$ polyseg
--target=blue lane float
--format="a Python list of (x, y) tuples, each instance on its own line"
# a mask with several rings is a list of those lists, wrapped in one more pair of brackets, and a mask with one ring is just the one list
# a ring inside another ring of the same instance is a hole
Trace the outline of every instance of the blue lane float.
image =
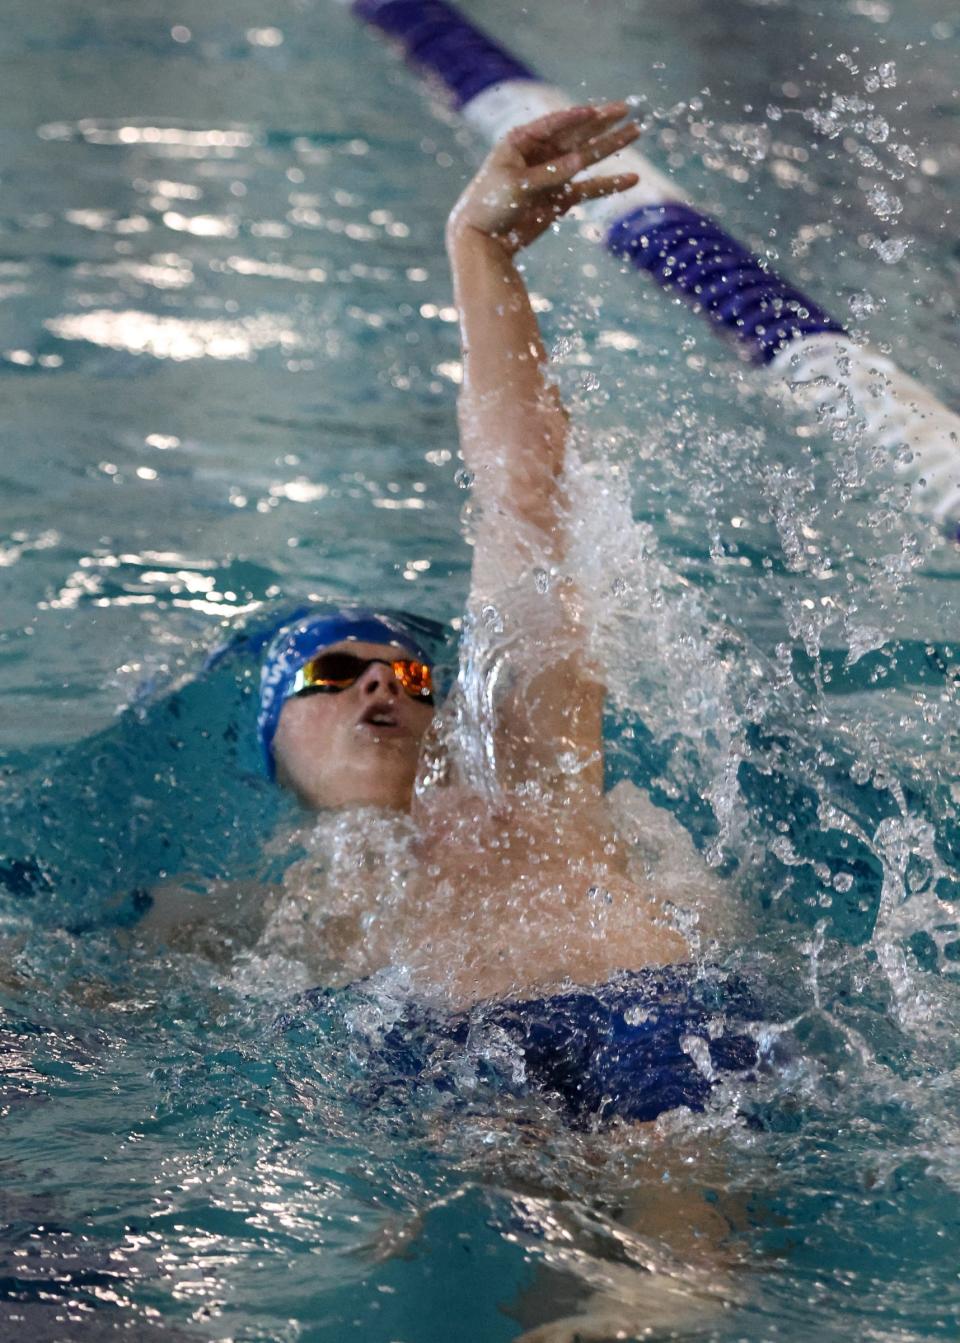
[(408, 59), (422, 69), (428, 70), (440, 78), (457, 107), (462, 107), (493, 85), (515, 80), (539, 81), (534, 71), (465, 19), (450, 5), (440, 0), (358, 0), (352, 7), (358, 16), (401, 44)]
[[(743, 356), (766, 368), (805, 410), (886, 453), (908, 486), (913, 509), (960, 535), (960, 417), (882, 354), (852, 341), (842, 324), (686, 199), (675, 184), (631, 145), (602, 167), (602, 171), (637, 172), (641, 181), (628, 191), (580, 208), (599, 227), (598, 237), (614, 255), (685, 299), (715, 327), (736, 340)], [(353, 13), (397, 44), (412, 64), (441, 84), (466, 121), (492, 142), (523, 122), (575, 104), (563, 91), (550, 85), (445, 0), (353, 0)]]
[(607, 247), (639, 269), (647, 271), (661, 286), (678, 291), (693, 307), (742, 342), (754, 362), (769, 363), (790, 341), (821, 332), (843, 333), (843, 327), (822, 308), (765, 265), (755, 254), (728, 235), (715, 220), (678, 201), (665, 204), (643, 206), (616, 220), (607, 233)]

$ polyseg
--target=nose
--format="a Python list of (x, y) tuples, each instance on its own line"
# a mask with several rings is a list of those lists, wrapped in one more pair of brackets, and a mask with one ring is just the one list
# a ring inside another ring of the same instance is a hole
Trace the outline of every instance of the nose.
[(372, 662), (364, 671), (359, 682), (362, 694), (368, 696), (385, 691), (393, 695), (398, 695), (401, 688), (394, 674), (392, 667), (384, 662)]

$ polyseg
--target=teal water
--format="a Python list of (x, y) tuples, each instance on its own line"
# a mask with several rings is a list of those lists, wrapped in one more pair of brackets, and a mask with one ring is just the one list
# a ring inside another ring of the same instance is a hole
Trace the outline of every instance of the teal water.
[[(467, 1073), (454, 1093), (368, 1095), (354, 999), (292, 1033), (274, 1029), (303, 986), (287, 960), (138, 946), (139, 893), (178, 877), (208, 895), (219, 880), (277, 881), (292, 857), (274, 838), (297, 818), (256, 773), (250, 659), (204, 664), (232, 629), (287, 600), (368, 597), (451, 621), (461, 614), (470, 566), (454, 443), (458, 350), (442, 244), (444, 217), (481, 148), (335, 3), (32, 6), (13, 0), (0, 39), (5, 114), (0, 143), (0, 367), (5, 396), (0, 467), (0, 781), (0, 989), (4, 1084), (0, 1195), (3, 1337), (282, 1340), (509, 1340), (599, 1280), (628, 1299), (623, 1272), (646, 1264), (707, 1304), (690, 1337), (749, 1340), (954, 1338), (957, 1331), (958, 828), (960, 596), (955, 555), (903, 503), (890, 473), (780, 404), (695, 318), (620, 271), (570, 227), (529, 256), (528, 275), (580, 438), (583, 580), (611, 667), (610, 774), (647, 787), (721, 867), (754, 929), (731, 958), (783, 989), (792, 1062), (745, 1096), (723, 1088), (707, 1116), (672, 1115), (657, 1133), (568, 1131), (544, 1103), (514, 1109)], [(467, 11), (561, 85), (591, 97), (635, 96), (649, 125), (646, 151), (704, 205), (956, 407), (959, 16), (942, 3), (859, 0), (826, 11), (793, 0), (637, 6), (569, 0), (547, 7), (472, 2)], [(719, 1315), (705, 1286), (654, 1239), (624, 1230), (618, 1213), (639, 1169), (656, 1169), (666, 1142), (723, 1150), (725, 1191), (747, 1205), (736, 1235), (739, 1291)]]

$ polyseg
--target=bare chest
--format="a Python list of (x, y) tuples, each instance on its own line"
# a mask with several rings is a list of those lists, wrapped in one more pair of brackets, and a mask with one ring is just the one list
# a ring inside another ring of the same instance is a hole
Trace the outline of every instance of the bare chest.
[(332, 850), (332, 861), (299, 865), (288, 877), (285, 901), (287, 932), (299, 940), (301, 952), (323, 977), (346, 983), (392, 966), (418, 991), (440, 993), (460, 1003), (509, 994), (522, 996), (565, 981), (597, 983), (619, 970), (684, 958), (688, 944), (665, 920), (662, 895), (629, 878), (620, 845), (599, 811), (568, 816), (516, 799), (495, 805), (461, 790), (448, 789), (415, 812), (400, 838)]

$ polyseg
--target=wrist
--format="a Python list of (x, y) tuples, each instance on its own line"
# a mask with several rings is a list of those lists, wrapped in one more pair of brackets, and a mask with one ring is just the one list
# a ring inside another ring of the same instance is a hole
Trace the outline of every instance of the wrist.
[(487, 232), (484, 228), (461, 217), (455, 209), (448, 220), (445, 233), (445, 242), (448, 253), (469, 251), (482, 252), (509, 260), (513, 253), (505, 239), (494, 233)]

